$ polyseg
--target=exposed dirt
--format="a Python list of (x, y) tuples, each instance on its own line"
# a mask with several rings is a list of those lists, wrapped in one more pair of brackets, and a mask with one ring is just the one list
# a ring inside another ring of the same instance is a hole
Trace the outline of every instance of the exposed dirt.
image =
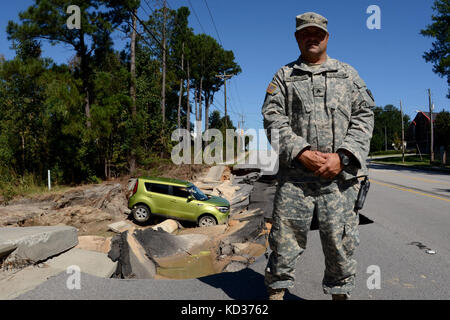
[(51, 193), (43, 195), (39, 195), (28, 198), (21, 198), (11, 201), (9, 205), (0, 207), (0, 226), (17, 226), (21, 227), (34, 226), (49, 226), (61, 224), (72, 226), (78, 228), (80, 236), (87, 235), (107, 235), (108, 231), (108, 224), (117, 221), (125, 219), (129, 211), (127, 208), (127, 201), (124, 191), (124, 186), (119, 183), (114, 183), (109, 182), (99, 185), (88, 185), (76, 187), (62, 193)]
[[(27, 198), (15, 198), (6, 206), (0, 206), (0, 227), (9, 226), (49, 226), (61, 224), (72, 226), (78, 228), (79, 242), (78, 248), (107, 253), (111, 247), (111, 237), (116, 234), (108, 229), (108, 225), (114, 222), (129, 219), (129, 212), (127, 205), (127, 195), (130, 189), (131, 176), (123, 176), (98, 185), (83, 185), (63, 191), (31, 196)], [(191, 252), (157, 259), (162, 268), (156, 278), (181, 278), (203, 276), (209, 274), (221, 272), (232, 262), (236, 263), (235, 267), (241, 267), (250, 264), (253, 258), (262, 255), (266, 248), (265, 243), (248, 241), (241, 237), (243, 242), (247, 242), (245, 246), (238, 243), (232, 243), (226, 238), (243, 232), (248, 234), (249, 221), (240, 221), (232, 217), (228, 224), (205, 228), (198, 228), (191, 224), (182, 222), (183, 227), (174, 234), (181, 235), (206, 235), (209, 239), (204, 245), (197, 247)], [(206, 176), (210, 167), (199, 165), (185, 165), (161, 164), (153, 171), (163, 173), (157, 176), (181, 179), (195, 182), (200, 178)], [(231, 202), (233, 195), (240, 187), (232, 186), (229, 180), (231, 175), (230, 169), (226, 168), (221, 179), (222, 183), (213, 193), (217, 193)], [(155, 218), (146, 226), (134, 225), (138, 229), (145, 230), (165, 219)], [(147, 172), (139, 172), (139, 175), (152, 175)], [(259, 228), (255, 223), (255, 230)]]

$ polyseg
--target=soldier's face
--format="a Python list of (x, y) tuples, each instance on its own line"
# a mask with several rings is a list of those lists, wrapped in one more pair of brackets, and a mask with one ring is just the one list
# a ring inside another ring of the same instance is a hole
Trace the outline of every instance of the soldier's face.
[(321, 29), (316, 27), (307, 27), (295, 33), (295, 36), (302, 54), (307, 57), (315, 56), (319, 56), (326, 53), (327, 45), (329, 37), (328, 33)]

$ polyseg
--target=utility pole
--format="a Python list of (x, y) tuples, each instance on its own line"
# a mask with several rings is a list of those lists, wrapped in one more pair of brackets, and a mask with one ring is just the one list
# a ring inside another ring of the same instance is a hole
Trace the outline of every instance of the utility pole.
[(215, 76), (223, 80), (224, 80), (224, 99), (225, 117), (225, 128), (229, 127), (228, 126), (227, 121), (227, 102), (226, 85), (226, 80), (231, 78), (234, 75), (232, 74), (227, 75), (224, 71), (224, 74), (222, 75), (217, 75)]
[(429, 102), (430, 118), (431, 137), (430, 152), (430, 165), (434, 160), (434, 151), (433, 126), (433, 115), (432, 115), (434, 107), (433, 109), (433, 107), (431, 99), (431, 91), (432, 90), (428, 89)]
[(403, 115), (402, 106), (402, 102), (400, 99), (400, 103), (401, 119), (402, 136), (402, 161), (404, 164), (405, 160), (404, 149), (404, 128)]
[(241, 141), (242, 143), (242, 149), (245, 150), (245, 139), (242, 139), (244, 128), (244, 123), (245, 123), (243, 114), (239, 114), (242, 120), (238, 121), (238, 132), (237, 147), (239, 152), (241, 148)]
[(238, 130), (237, 145), (237, 152), (241, 151), (240, 150), (240, 143), (241, 137), (240, 132), (241, 134), (240, 123), (242, 122), (238, 121)]

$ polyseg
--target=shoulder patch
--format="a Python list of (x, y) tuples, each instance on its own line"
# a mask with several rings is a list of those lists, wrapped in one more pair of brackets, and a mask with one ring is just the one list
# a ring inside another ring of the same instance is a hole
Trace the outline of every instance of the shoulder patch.
[(273, 82), (271, 82), (268, 87), (266, 91), (267, 93), (272, 94), (274, 93), (277, 88), (277, 84), (276, 86)]

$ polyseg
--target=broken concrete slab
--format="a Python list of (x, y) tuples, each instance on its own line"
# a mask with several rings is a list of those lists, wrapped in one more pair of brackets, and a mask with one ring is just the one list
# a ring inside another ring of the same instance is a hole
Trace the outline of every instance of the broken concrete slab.
[(127, 239), (129, 250), (129, 260), (132, 272), (133, 278), (142, 279), (146, 279), (153, 278), (156, 274), (156, 269), (157, 265), (147, 254), (146, 256), (146, 251), (137, 240), (134, 236), (132, 232), (127, 232)]
[(1, 258), (7, 255), (13, 251), (17, 248), (17, 245), (13, 244), (0, 244), (0, 258)]
[[(47, 281), (50, 277), (55, 276), (61, 273), (66, 273), (69, 267), (74, 265), (79, 267), (81, 272), (98, 277), (109, 278), (114, 272), (118, 262), (113, 262), (108, 258), (106, 254), (78, 249), (72, 249), (37, 266), (29, 266), (19, 271), (13, 272), (3, 272), (0, 276), (0, 300), (9, 299), (13, 299)], [(67, 273), (67, 278), (71, 275)]]
[(261, 237), (261, 235), (265, 226), (263, 216), (255, 216), (251, 219), (243, 222), (243, 226), (225, 239), (226, 240), (231, 243), (244, 243), (248, 241), (253, 241)]
[(250, 201), (248, 197), (242, 201), (238, 203), (231, 205), (230, 209), (230, 216), (233, 217), (237, 214), (239, 214), (246, 211), (247, 210), (250, 203)]
[(208, 193), (212, 191), (218, 186), (220, 185), (220, 182), (215, 182), (217, 183), (206, 183), (208, 184), (202, 183), (197, 183), (196, 186), (203, 191), (203, 192)]
[(17, 247), (6, 259), (3, 264), (4, 267), (21, 267), (47, 259), (60, 253), (72, 248), (78, 244), (78, 232), (76, 228), (67, 226), (46, 226), (44, 227), (10, 227), (0, 228), (0, 245), (16, 245)]
[(172, 233), (175, 231), (179, 229), (179, 224), (177, 221), (170, 219), (168, 219), (152, 227), (153, 230), (162, 230), (168, 233)]
[(240, 221), (246, 221), (252, 219), (256, 216), (263, 216), (264, 214), (263, 210), (259, 208), (249, 208), (252, 206), (250, 205), (247, 211), (244, 212), (238, 215), (233, 216), (233, 219)]
[(224, 268), (223, 272), (237, 272), (242, 270), (246, 268), (247, 268), (247, 264), (237, 261), (232, 261)]
[(117, 263), (108, 258), (107, 254), (86, 250), (74, 248), (45, 262), (49, 267), (59, 271), (66, 271), (69, 266), (78, 266), (81, 272), (89, 274), (94, 276), (106, 278), (110, 278), (117, 268)]
[(108, 228), (114, 232), (119, 233), (121, 233), (131, 229), (132, 227), (133, 229), (133, 225), (124, 220), (125, 221), (119, 221), (108, 225)]
[(240, 189), (241, 187), (236, 185), (232, 185), (230, 181), (228, 180), (222, 183), (214, 188), (212, 195), (214, 195), (222, 197), (226, 199), (231, 202), (231, 200), (233, 197), (236, 191)]
[(0, 291), (0, 300), (6, 300), (13, 299), (42, 284), (46, 281), (51, 277), (61, 272), (60, 270), (56, 270), (52, 268), (46, 267), (29, 266), (17, 272), (4, 272), (0, 273), (0, 288), (2, 288)]
[(136, 239), (133, 235), (134, 229), (130, 230), (115, 236), (112, 240), (111, 249), (107, 256), (114, 261), (117, 261), (118, 266), (114, 275), (113, 278), (130, 279), (144, 279), (155, 278), (157, 264), (151, 255), (148, 255), (146, 251)]
[(100, 236), (79, 236), (78, 239), (78, 244), (75, 248), (86, 250), (99, 252), (103, 253), (107, 253), (110, 251), (111, 245), (111, 241), (112, 237), (108, 237), (108, 238)]
[(248, 248), (249, 247), (249, 243), (232, 243), (233, 251), (234, 254), (240, 254), (244, 252), (244, 250)]
[(224, 171), (225, 171), (226, 166), (222, 165), (217, 165), (219, 166), (214, 166), (210, 168), (208, 173), (206, 177), (201, 180), (205, 183), (209, 183), (220, 182)]
[(233, 198), (231, 202), (232, 204), (238, 202), (239, 202), (250, 196), (254, 188), (253, 185), (242, 184), (238, 186), (241, 187), (234, 192), (233, 197)]
[(174, 255), (178, 253), (188, 252), (192, 249), (205, 243), (209, 238), (208, 236), (200, 234), (173, 235), (163, 231), (156, 231), (152, 229), (148, 229), (144, 230), (137, 230), (133, 233), (135, 237), (146, 251), (148, 256), (159, 257), (164, 257)]

